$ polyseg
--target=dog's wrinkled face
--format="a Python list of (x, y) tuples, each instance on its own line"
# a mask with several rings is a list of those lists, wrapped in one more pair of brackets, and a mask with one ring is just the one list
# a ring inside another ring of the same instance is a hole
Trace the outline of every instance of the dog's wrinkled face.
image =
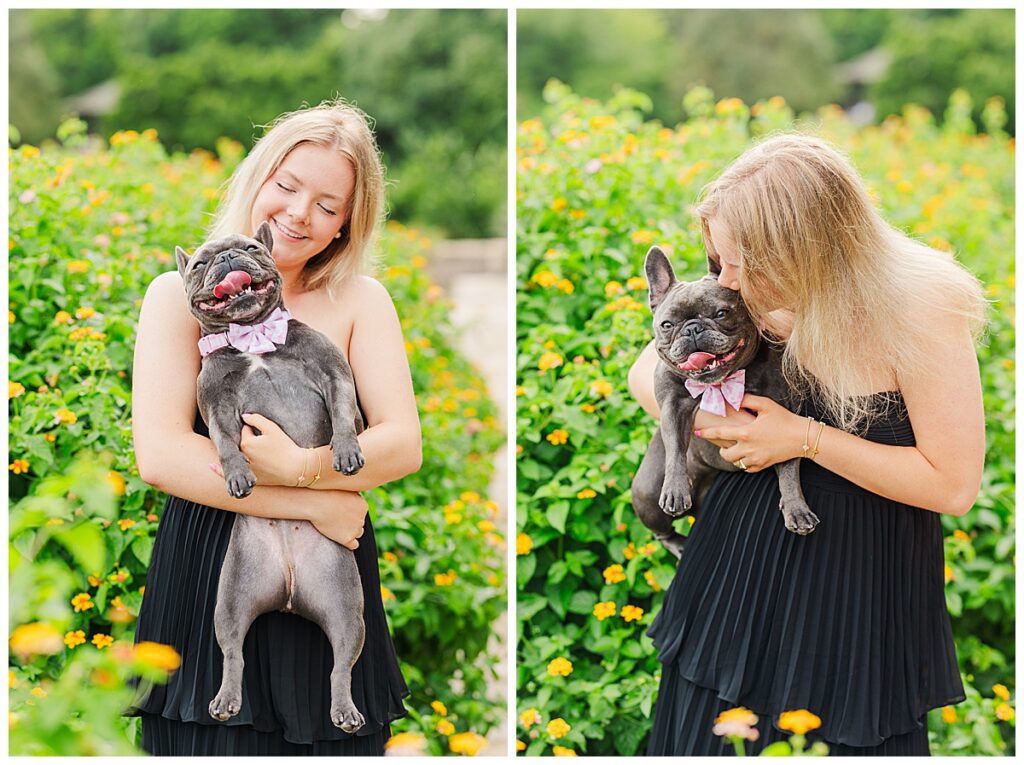
[(177, 264), (183, 280), (190, 309), (206, 332), (219, 332), (230, 323), (251, 324), (261, 321), (281, 304), (281, 278), (271, 254), (273, 244), (272, 233), (268, 223), (263, 223), (256, 232), (255, 238), (233, 235), (206, 242), (190, 257), (179, 247), (175, 249)]
[(655, 345), (660, 358), (676, 373), (701, 383), (718, 383), (735, 371), (743, 368), (757, 355), (758, 333), (738, 293), (721, 286), (712, 274), (693, 282), (678, 282), (664, 252), (655, 247), (648, 252), (645, 265), (649, 287), (655, 334)]

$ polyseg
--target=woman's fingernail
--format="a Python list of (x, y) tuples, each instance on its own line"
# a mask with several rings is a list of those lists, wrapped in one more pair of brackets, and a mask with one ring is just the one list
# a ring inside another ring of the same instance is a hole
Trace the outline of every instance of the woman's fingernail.
[(697, 437), (702, 437), (702, 431), (700, 430), (695, 430), (694, 433)]
[(217, 472), (216, 465), (213, 463), (209, 463), (208, 466), (210, 470), (216, 473)]

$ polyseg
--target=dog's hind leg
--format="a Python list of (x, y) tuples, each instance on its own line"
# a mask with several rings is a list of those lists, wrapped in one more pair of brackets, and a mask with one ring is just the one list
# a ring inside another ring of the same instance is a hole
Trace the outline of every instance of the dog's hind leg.
[(659, 503), (665, 472), (665, 449), (660, 427), (655, 433), (632, 482), (631, 493), (633, 508), (642, 523), (677, 557), (681, 557), (682, 545), (685, 538), (675, 531), (672, 518), (662, 510)]
[(362, 650), (365, 636), (363, 616), (363, 593), (354, 556), (346, 551), (331, 565), (318, 571), (309, 566), (298, 570), (295, 612), (319, 625), (324, 631), (332, 647), (334, 663), (330, 678), (331, 686), (331, 721), (336, 727), (351, 733), (362, 728), (366, 721), (353, 701), (351, 686), (352, 682), (352, 670)]

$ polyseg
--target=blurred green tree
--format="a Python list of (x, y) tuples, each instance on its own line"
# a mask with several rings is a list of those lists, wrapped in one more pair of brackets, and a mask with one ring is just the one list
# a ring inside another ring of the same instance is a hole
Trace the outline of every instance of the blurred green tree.
[(673, 100), (681, 102), (683, 96), (694, 84), (705, 84), (719, 97), (738, 97), (748, 104), (777, 95), (782, 96), (797, 111), (809, 110), (836, 99), (841, 92), (834, 73), (835, 52), (831, 37), (817, 13), (810, 10), (687, 10), (672, 13), (669, 17), (673, 32), (673, 47), (678, 53), (678, 64), (673, 68), (668, 88)]
[(622, 10), (521, 10), (517, 12), (517, 110), (519, 119), (537, 116), (543, 108), (542, 92), (546, 82), (552, 77), (570, 85), (577, 93), (605, 100), (620, 86), (639, 90), (650, 96), (654, 104), (654, 115), (664, 120), (673, 120), (681, 116), (678, 99), (668, 100), (668, 80), (671, 75), (672, 42), (669, 38), (665, 12), (647, 9)]
[(880, 116), (901, 112), (904, 103), (912, 102), (923, 105), (939, 118), (943, 113), (950, 94), (956, 88), (966, 89), (973, 99), (975, 124), (981, 124), (980, 116), (988, 97), (999, 96), (1004, 99), (1009, 122), (1005, 130), (1014, 135), (1015, 92), (1014, 46), (1015, 42), (1014, 9), (972, 9), (949, 13), (921, 15), (911, 23), (892, 24), (883, 44), (893, 57), (887, 75), (869, 91)]
[(62, 115), (57, 98), (58, 79), (26, 18), (17, 11), (11, 11), (9, 18), (9, 121), (15, 128), (11, 137), (15, 143), (22, 141), (36, 143), (50, 134)]

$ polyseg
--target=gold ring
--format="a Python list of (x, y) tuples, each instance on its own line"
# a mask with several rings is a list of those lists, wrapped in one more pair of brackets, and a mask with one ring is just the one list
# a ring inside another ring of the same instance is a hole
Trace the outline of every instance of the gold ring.
[(747, 471), (747, 467), (744, 463), (742, 458), (733, 463), (736, 467), (737, 467), (744, 471)]

